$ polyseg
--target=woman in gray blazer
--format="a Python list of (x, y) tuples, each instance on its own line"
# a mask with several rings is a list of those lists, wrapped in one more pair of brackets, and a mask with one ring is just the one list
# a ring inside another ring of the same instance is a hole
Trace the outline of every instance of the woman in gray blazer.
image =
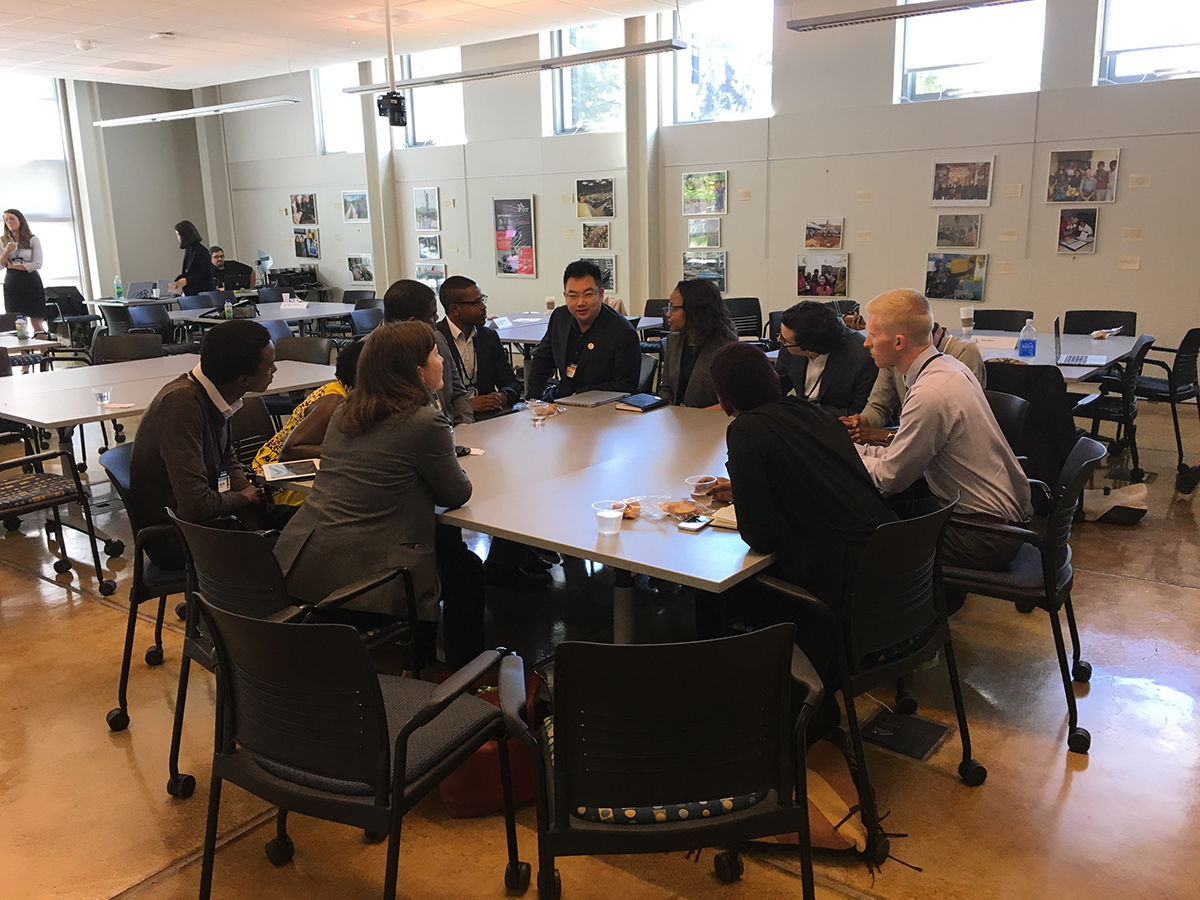
[[(310, 496), (279, 537), (275, 552), (284, 570), (290, 592), (300, 600), (316, 601), (371, 571), (389, 567), (407, 567), (412, 574), (419, 620), (416, 642), (426, 660), (436, 638), (440, 593), (435, 546), (435, 505), (458, 508), (470, 498), (472, 485), (456, 459), (452, 428), (445, 416), (431, 405), (433, 393), (442, 387), (443, 361), (435, 346), (432, 329), (423, 322), (409, 321), (379, 326), (365, 341), (356, 371), (356, 388), (331, 419), (323, 447), (321, 465)], [(403, 580), (397, 579), (353, 602), (350, 606), (404, 618), (407, 609)], [(456, 637), (446, 630), (447, 657)], [(447, 615), (447, 623), (460, 617)]]
[(662, 366), (658, 394), (675, 405), (694, 407), (709, 407), (718, 403), (709, 372), (712, 358), (716, 351), (726, 344), (737, 341), (737, 334), (726, 305), (710, 280), (688, 279), (679, 282), (671, 294), (666, 312), (671, 332), (664, 340), (661, 352)]

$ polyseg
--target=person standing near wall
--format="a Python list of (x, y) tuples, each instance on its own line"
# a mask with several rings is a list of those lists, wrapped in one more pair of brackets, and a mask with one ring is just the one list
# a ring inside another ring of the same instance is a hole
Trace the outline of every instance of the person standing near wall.
[(4, 299), (6, 312), (27, 317), (34, 331), (46, 331), (46, 302), (44, 289), (39, 272), (43, 260), (41, 243), (38, 237), (32, 234), (25, 216), (18, 209), (6, 209), (4, 213), (4, 240), (0, 252), (0, 264), (5, 268)]
[(190, 296), (214, 289), (213, 282), (211, 257), (196, 226), (190, 220), (183, 220), (175, 225), (175, 234), (181, 248), (185, 251), (181, 275), (169, 285), (172, 291)]

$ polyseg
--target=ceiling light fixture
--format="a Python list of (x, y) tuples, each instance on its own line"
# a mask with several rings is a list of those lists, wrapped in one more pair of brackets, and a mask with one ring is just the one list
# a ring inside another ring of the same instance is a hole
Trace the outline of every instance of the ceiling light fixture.
[(233, 102), (210, 106), (167, 111), (137, 116), (93, 121), (95, 127), (112, 127), (196, 118), (264, 108), (301, 102), (301, 97), (293, 95), (284, 95), (273, 97)]
[(525, 74), (567, 68), (582, 65), (619, 60), (686, 49), (688, 45), (682, 41), (670, 39), (603, 50), (497, 66), (488, 68), (395, 81), (394, 86), (384, 83), (343, 88), (343, 92), (350, 94), (379, 93), (391, 89), (402, 90), (467, 82), (519, 74)]
[(787, 22), (787, 29), (799, 32), (808, 32), (853, 25), (891, 21), (918, 16), (1023, 2), (1028, 0), (926, 0), (921, 2), (794, 20)]

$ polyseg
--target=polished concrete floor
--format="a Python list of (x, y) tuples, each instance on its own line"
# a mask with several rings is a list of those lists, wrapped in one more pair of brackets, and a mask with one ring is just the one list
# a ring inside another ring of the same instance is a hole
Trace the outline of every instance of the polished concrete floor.
[[(972, 596), (952, 624), (977, 756), (990, 770), (986, 784), (969, 790), (955, 778), (958, 750), (955, 732), (923, 763), (871, 746), (868, 759), (889, 830), (909, 835), (892, 841), (893, 855), (921, 871), (890, 861), (873, 877), (855, 857), (827, 852), (817, 858), (821, 897), (944, 898), (1187, 898), (1200, 893), (1196, 833), (1200, 809), (1200, 669), (1200, 562), (1194, 497), (1174, 494), (1174, 443), (1166, 410), (1145, 406), (1139, 420), (1145, 467), (1161, 476), (1150, 485), (1150, 513), (1133, 529), (1084, 523), (1075, 532), (1076, 602), (1085, 654), (1095, 668), (1090, 685), (1076, 687), (1082, 724), (1092, 731), (1092, 751), (1086, 757), (1067, 752), (1064, 703), (1046, 614), (1019, 615), (1009, 604)], [(110, 734), (103, 716), (114, 704), (130, 571), (129, 553), (106, 564), (119, 589), (111, 598), (100, 598), (83, 538), (67, 533), (75, 572), (56, 576), (45, 536), (30, 516), (22, 530), (0, 537), (0, 699), (7, 718), (0, 732), (0, 898), (183, 898), (195, 896), (207, 792), (214, 692), (210, 675), (193, 676), (181, 759), (200, 784), (194, 797), (181, 801), (166, 795), (166, 762), (181, 643), (177, 622), (168, 618), (165, 665), (151, 669), (140, 658), (150, 641), (147, 621), (140, 626), (130, 691), (130, 729)], [(261, 852), (273, 829), (268, 805), (233, 788), (225, 789), (214, 888), (215, 898), (371, 898), (383, 891), (384, 845), (366, 845), (354, 829), (296, 818), (291, 827), (297, 850), (293, 863), (275, 870)], [(791, 856), (767, 852), (750, 859), (740, 885), (719, 885), (707, 850), (698, 865), (681, 854), (564, 859), (559, 862), (566, 898), (798, 898), (799, 882)], [(406, 820), (400, 867), (400, 895), (417, 900), (504, 896), (502, 819), (452, 820), (434, 794)], [(554, 570), (554, 588), (526, 596), (490, 591), (489, 638), (517, 648), (530, 664), (563, 639), (601, 635), (611, 620), (610, 571), (575, 562)], [(689, 595), (659, 595), (641, 586), (638, 631), (647, 638), (688, 636), (691, 612)], [(954, 723), (943, 666), (911, 678), (924, 717)], [(522, 856), (535, 861), (533, 809), (519, 810)], [(1186, 446), (1200, 455), (1200, 427), (1193, 407), (1184, 411)], [(100, 513), (99, 524), (131, 544), (122, 511)], [(93, 461), (90, 472), (98, 500), (110, 496)]]

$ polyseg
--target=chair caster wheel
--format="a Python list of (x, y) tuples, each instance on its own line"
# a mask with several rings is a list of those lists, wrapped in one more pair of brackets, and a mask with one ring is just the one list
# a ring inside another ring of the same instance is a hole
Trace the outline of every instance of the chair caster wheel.
[(277, 835), (266, 843), (264, 848), (268, 860), (274, 867), (280, 867), (291, 861), (294, 855), (294, 844), (290, 837)]
[(868, 836), (864, 857), (867, 863), (877, 868), (883, 865), (890, 855), (890, 841), (884, 834), (880, 833), (873, 836)]
[(110, 557), (119, 557), (125, 552), (125, 546), (123, 541), (112, 539), (105, 542), (104, 547), (105, 554)]
[(99, 582), (99, 590), (102, 596), (107, 596), (114, 594), (116, 590), (116, 585), (115, 581), (106, 579)]
[(1133, 468), (1130, 472), (1130, 479), (1131, 483), (1141, 483), (1145, 477), (1145, 471), (1140, 468)]
[(65, 574), (71, 570), (71, 563), (69, 560), (62, 559), (54, 561), (53, 565), (54, 571), (59, 574)]
[(76, 467), (79, 472), (86, 472), (88, 467), (86, 463), (78, 463)]
[(740, 879), (744, 871), (744, 864), (739, 853), (735, 850), (728, 850), (714, 855), (714, 869), (718, 880), (725, 884), (732, 884)]
[(164, 658), (162, 648), (157, 645), (153, 645), (145, 651), (145, 660), (148, 666), (158, 666), (162, 664)]
[(1070, 732), (1068, 739), (1068, 746), (1070, 750), (1077, 753), (1086, 754), (1090, 750), (1091, 736), (1087, 729), (1080, 727), (1074, 727)]
[(126, 437), (123, 433), (118, 433), (115, 439), (117, 444), (121, 444), (126, 441)]
[(1015, 607), (1018, 612), (1022, 614), (1031, 614), (1036, 609), (1036, 605), (1021, 603), (1016, 603)]
[(1092, 667), (1087, 661), (1079, 660), (1073, 664), (1072, 671), (1072, 679), (1077, 682), (1084, 683), (1089, 682), (1092, 674)]
[(961, 762), (958, 768), (960, 778), (964, 784), (970, 787), (976, 787), (982, 785), (986, 779), (988, 773), (985, 767), (974, 759)]
[(106, 446), (99, 447), (97, 452), (101, 455), (107, 452), (110, 448)]
[(553, 878), (547, 879), (542, 872), (539, 871), (537, 887), (539, 900), (558, 900), (561, 896), (561, 880), (559, 870), (553, 869)]
[(1121, 454), (1124, 450), (1126, 446), (1125, 441), (1115, 441), (1108, 447), (1108, 455), (1111, 457), (1115, 457)]
[(531, 865), (526, 862), (518, 862), (515, 866), (510, 862), (506, 867), (504, 878), (505, 888), (509, 891), (518, 894), (524, 894), (529, 886), (531, 875)]
[(909, 691), (905, 691), (896, 695), (895, 702), (895, 711), (904, 715), (914, 715), (919, 709), (918, 703), (913, 695)]
[(120, 708), (115, 708), (106, 715), (107, 724), (111, 731), (116, 732), (124, 731), (129, 725), (129, 717), (126, 711)]
[(172, 796), (181, 799), (186, 799), (192, 796), (196, 785), (195, 778), (189, 774), (183, 774), (169, 778), (167, 786), (167, 791)]
[(21, 517), (13, 516), (4, 517), (3, 524), (6, 531), (11, 532), (19, 530), (21, 526)]
[(178, 619), (182, 620), (186, 620), (187, 614), (187, 606), (186, 601), (182, 601), (175, 605), (175, 613)]
[(389, 834), (364, 829), (363, 834), (363, 839), (365, 843), (372, 844), (377, 844), (387, 840)]

